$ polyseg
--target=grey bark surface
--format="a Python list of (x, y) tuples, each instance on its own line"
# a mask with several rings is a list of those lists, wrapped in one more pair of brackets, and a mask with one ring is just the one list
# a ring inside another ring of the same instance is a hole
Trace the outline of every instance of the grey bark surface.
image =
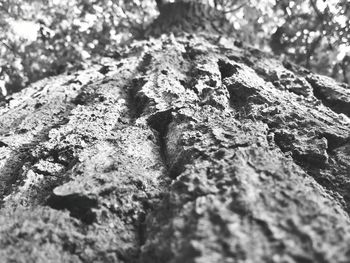
[(136, 41), (124, 50), (122, 59), (106, 60), (88, 70), (43, 80), (14, 95), (0, 109), (0, 179), (2, 202), (0, 213), (0, 262), (314, 262), (350, 262), (350, 179), (350, 95), (349, 88), (326, 77), (314, 74), (287, 62), (282, 62), (253, 48), (232, 44), (232, 40), (215, 35), (185, 34), (175, 36), (170, 34), (155, 39)]

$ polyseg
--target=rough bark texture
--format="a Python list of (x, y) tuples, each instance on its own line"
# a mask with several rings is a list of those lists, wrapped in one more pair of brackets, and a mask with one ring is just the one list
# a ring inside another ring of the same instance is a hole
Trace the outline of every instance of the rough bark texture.
[(348, 88), (326, 77), (316, 75), (288, 63), (283, 63), (250, 47), (237, 47), (222, 38), (185, 34), (177, 37), (170, 35), (147, 41), (134, 42), (118, 61), (107, 60), (88, 70), (44, 80), (14, 95), (0, 110), (0, 180), (3, 199), (0, 215), (0, 257), (2, 262), (241, 262), (350, 262), (350, 141), (350, 92)]

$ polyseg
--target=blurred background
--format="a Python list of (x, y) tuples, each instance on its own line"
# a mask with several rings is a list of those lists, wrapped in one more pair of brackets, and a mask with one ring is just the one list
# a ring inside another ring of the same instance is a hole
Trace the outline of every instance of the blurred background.
[[(136, 38), (142, 38), (144, 31), (158, 13), (156, 0), (138, 0), (134, 1), (122, 0), (0, 0), (0, 98), (22, 89), (27, 85), (42, 78), (59, 74), (67, 71), (86, 68), (95, 60), (106, 56), (116, 58), (120, 55), (118, 51)], [(318, 73), (330, 76), (342, 82), (350, 84), (350, 0), (302, 0), (288, 1), (282, 0), (191, 0), (208, 4), (218, 9), (232, 24), (240, 40), (258, 48), (294, 62)]]

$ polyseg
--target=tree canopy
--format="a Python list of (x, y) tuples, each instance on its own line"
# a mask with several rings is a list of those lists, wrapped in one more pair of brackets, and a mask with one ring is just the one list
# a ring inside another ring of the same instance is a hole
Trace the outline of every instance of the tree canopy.
[[(120, 56), (120, 48), (125, 47), (132, 39), (144, 37), (144, 33), (150, 23), (157, 17), (162, 1), (148, 0), (129, 1), (125, 0), (97, 0), (93, 1), (83, 0), (2, 0), (0, 4), (0, 86), (3, 96), (17, 91), (34, 81), (70, 70), (84, 68), (104, 56), (115, 57)], [(247, 43), (265, 51), (272, 52), (283, 59), (287, 59), (319, 73), (328, 75), (342, 82), (350, 83), (350, 3), (346, 0), (310, 0), (306, 1), (296, 0), (292, 1), (282, 0), (187, 0), (198, 1), (216, 8), (232, 25), (235, 39)]]

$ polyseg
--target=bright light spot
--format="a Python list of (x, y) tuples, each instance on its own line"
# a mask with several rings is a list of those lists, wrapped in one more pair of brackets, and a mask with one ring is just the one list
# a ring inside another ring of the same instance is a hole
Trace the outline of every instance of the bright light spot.
[(89, 23), (85, 22), (86, 21), (81, 21), (78, 19), (74, 19), (73, 22), (73, 24), (79, 27), (79, 31), (82, 32), (83, 32), (87, 31), (90, 26)]
[(93, 7), (97, 12), (102, 13), (103, 12), (103, 8), (99, 6), (96, 5)]
[(286, 8), (287, 13), (290, 17), (292, 15), (291, 10), (290, 8)]
[(337, 56), (337, 60), (339, 61), (343, 60), (343, 59), (346, 55), (350, 54), (350, 46), (345, 44), (341, 44), (340, 46), (339, 44), (339, 52)]
[(89, 13), (85, 15), (85, 17), (86, 21), (92, 25), (97, 20), (97, 16), (93, 14), (89, 14)]
[(7, 90), (5, 86), (6, 82), (5, 80), (0, 79), (0, 94), (1, 92), (2, 96), (6, 96), (7, 94)]
[(29, 41), (34, 41), (36, 40), (38, 35), (38, 31), (40, 27), (39, 25), (33, 22), (27, 21), (12, 21), (10, 22), (13, 32), (19, 37), (25, 39)]
[(340, 27), (345, 27), (346, 25), (347, 20), (348, 20), (346, 16), (342, 15), (336, 15), (335, 17), (334, 15), (334, 20), (342, 26)]
[(241, 28), (241, 24), (237, 22), (234, 22), (233, 25), (236, 30), (240, 29)]
[(309, 33), (310, 38), (311, 37), (315, 37), (317, 35), (316, 32), (312, 31)]
[(327, 1), (324, 1), (320, 0), (322, 1), (317, 1), (316, 4), (318, 9), (322, 12), (324, 11), (327, 6)]
[(81, 55), (83, 59), (87, 59), (91, 57), (91, 56), (87, 51), (83, 50), (81, 53)]

